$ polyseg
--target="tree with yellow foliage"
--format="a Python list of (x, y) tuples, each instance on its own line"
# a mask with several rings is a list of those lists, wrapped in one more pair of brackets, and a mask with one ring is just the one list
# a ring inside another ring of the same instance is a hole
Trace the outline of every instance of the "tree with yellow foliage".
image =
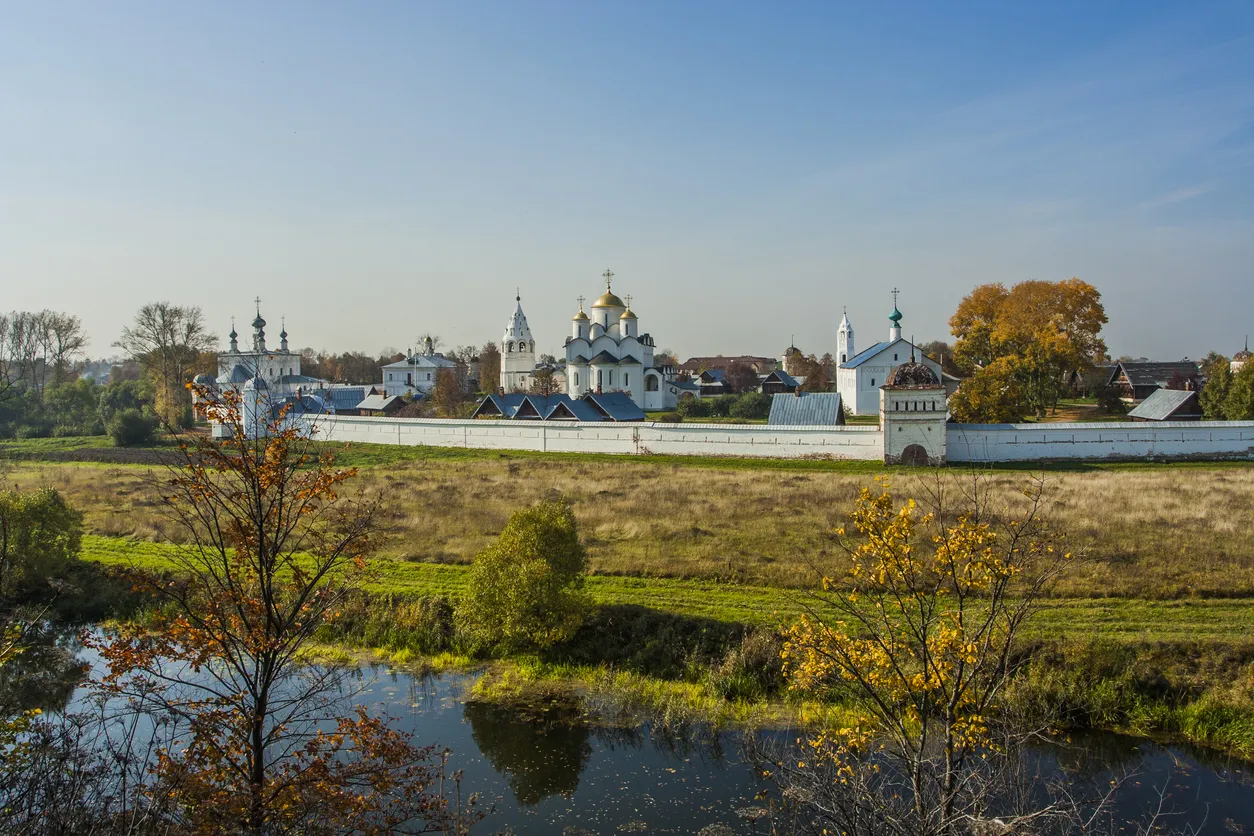
[(963, 495), (961, 512), (949, 509), (950, 486), (938, 477), (925, 510), (913, 500), (898, 504), (883, 482), (878, 490), (862, 489), (852, 516), (853, 540), (844, 541), (850, 561), (846, 572), (823, 577), (815, 606), (787, 632), (783, 656), (789, 687), (846, 705), (848, 721), (801, 741), (801, 754), (776, 763), (776, 777), (810, 802), (828, 833), (932, 835), (966, 833), (990, 814), (996, 771), (1005, 766), (1018, 733), (998, 715), (1003, 695), (1016, 671), (1018, 640), (1044, 589), (1072, 561), (1042, 520), (1042, 482), (1034, 482), (1025, 492), (1026, 502), (1017, 518), (1002, 520), (989, 515), (977, 480)]
[[(998, 283), (979, 286), (961, 301), (949, 324), (955, 338), (954, 359), (961, 369), (974, 377), (1011, 376), (1025, 411), (1043, 417), (1046, 410), (1058, 402), (1067, 373), (1087, 371), (1105, 355), (1106, 347), (1099, 334), (1107, 319), (1099, 292), (1092, 285), (1077, 278), (1061, 281), (1023, 281), (1008, 289)], [(1006, 361), (998, 370), (991, 369), (998, 360)]]

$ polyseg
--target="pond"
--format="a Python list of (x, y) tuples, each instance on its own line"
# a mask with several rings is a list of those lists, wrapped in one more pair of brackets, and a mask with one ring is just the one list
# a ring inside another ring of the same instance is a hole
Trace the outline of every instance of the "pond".
[[(520, 834), (553, 834), (565, 831), (604, 834), (631, 832), (693, 834), (716, 821), (748, 834), (751, 825), (737, 812), (759, 806), (757, 792), (770, 788), (743, 755), (740, 732), (714, 733), (701, 726), (679, 734), (644, 723), (624, 730), (568, 722), (560, 715), (546, 720), (497, 707), (464, 703), (462, 697), (474, 678), (463, 674), (420, 677), (378, 666), (363, 670), (369, 682), (363, 695), (423, 741), (435, 741), (452, 749), (451, 768), (465, 770), (465, 786), (496, 807), (487, 830), (510, 827)], [(1195, 828), (1204, 833), (1254, 833), (1254, 766), (1197, 747), (1160, 745), (1150, 741), (1110, 734), (1091, 734), (1073, 738), (1070, 744), (1035, 751), (1036, 768), (1048, 775), (1064, 769), (1092, 783), (1103, 784), (1114, 774), (1130, 775), (1116, 799), (1115, 818), (1134, 822), (1158, 807), (1161, 790), (1170, 829)]]
[[(744, 755), (743, 734), (698, 726), (674, 732), (647, 722), (613, 726), (587, 722), (578, 710), (524, 711), (465, 701), (475, 675), (459, 673), (421, 676), (383, 666), (362, 666), (357, 700), (414, 735), (416, 741), (451, 748), (449, 770), (463, 770), (463, 793), (478, 792), (482, 805), (493, 812), (476, 832), (494, 832), (511, 828), (517, 834), (608, 834), (629, 832), (691, 834), (718, 822), (738, 833), (752, 833), (752, 825), (741, 813), (761, 805), (757, 793), (771, 789)], [(1157, 807), (1162, 792), (1169, 829), (1221, 834), (1254, 833), (1254, 765), (1225, 758), (1211, 751), (1107, 734), (1092, 734), (1072, 739), (1070, 745), (1042, 748), (1030, 754), (1035, 771), (1046, 776), (1068, 773), (1100, 787), (1114, 774), (1131, 775), (1117, 795), (1115, 815), (1120, 821), (1138, 821)], [(65, 673), (48, 678), (49, 709), (77, 701)], [(792, 736), (775, 731), (771, 742), (784, 742)], [(88, 652), (79, 657), (88, 667), (95, 661)]]

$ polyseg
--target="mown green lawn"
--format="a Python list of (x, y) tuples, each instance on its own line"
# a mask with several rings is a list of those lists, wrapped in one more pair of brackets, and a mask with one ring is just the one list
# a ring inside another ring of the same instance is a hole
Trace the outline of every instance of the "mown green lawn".
[[(1159, 641), (1244, 642), (1254, 638), (1254, 599), (1193, 599), (1161, 601), (1109, 598), (1101, 599), (1053, 599), (1044, 601), (1030, 632), (1042, 638), (1108, 638), (1123, 641)], [(826, 608), (802, 591), (710, 581), (590, 575), (587, 588), (595, 602), (602, 604), (634, 605), (684, 616), (751, 624), (789, 624), (810, 607)], [(375, 573), (366, 590), (375, 594), (459, 596), (467, 581), (469, 567), (380, 559), (373, 564)], [(83, 558), (104, 564), (157, 572), (168, 569), (169, 545), (89, 535), (83, 537)]]

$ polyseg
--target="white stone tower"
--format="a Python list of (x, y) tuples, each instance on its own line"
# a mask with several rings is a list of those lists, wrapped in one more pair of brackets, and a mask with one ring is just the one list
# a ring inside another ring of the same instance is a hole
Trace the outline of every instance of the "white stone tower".
[(854, 339), (854, 331), (848, 318), (846, 309), (842, 315), (838, 331), (838, 353), (837, 357), (838, 363), (844, 363), (856, 354)]
[(885, 463), (915, 465), (940, 465), (946, 460), (947, 418), (946, 391), (937, 374), (929, 367), (916, 361), (912, 353), (910, 361), (894, 368), (880, 389), (880, 413)]
[(535, 372), (536, 363), (535, 344), (522, 308), (520, 294), (516, 298), (516, 308), (507, 323), (501, 343), (501, 387), (507, 392), (528, 389)]

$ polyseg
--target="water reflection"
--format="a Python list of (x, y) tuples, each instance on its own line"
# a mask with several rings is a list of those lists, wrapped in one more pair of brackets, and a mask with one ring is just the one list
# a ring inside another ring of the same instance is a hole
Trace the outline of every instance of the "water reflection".
[[(749, 833), (756, 827), (744, 818), (744, 810), (761, 806), (756, 794), (766, 788), (778, 804), (777, 788), (763, 786), (761, 769), (746, 760), (743, 735), (696, 725), (667, 729), (651, 725), (646, 718), (619, 716), (605, 704), (597, 714), (618, 721), (608, 726), (585, 720), (592, 705), (557, 704), (527, 711), (464, 701), (476, 677), (460, 673), (420, 677), (367, 667), (352, 672), (358, 700), (376, 714), (388, 715), (419, 742), (450, 747), (449, 770), (464, 770), (463, 792), (477, 792), (493, 813), (479, 829), (491, 833), (510, 828), (515, 834), (558, 834), (564, 831), (609, 834), (618, 832), (695, 833), (718, 823), (730, 833)], [(1091, 786), (1106, 786), (1112, 774), (1135, 773), (1120, 793), (1112, 817), (1119, 822), (1137, 821), (1165, 797), (1165, 809), (1178, 813), (1170, 822), (1171, 827), (1203, 826), (1206, 832), (1254, 832), (1254, 795), (1248, 766), (1200, 749), (1161, 746), (1143, 740), (1099, 734), (1073, 737), (1068, 744), (1038, 750), (1028, 762), (1034, 776), (1084, 781)], [(72, 654), (77, 645), (73, 633), (49, 634), (19, 667), (0, 676), (0, 695), (35, 702), (49, 710), (64, 704), (83, 670)], [(784, 748), (793, 743), (793, 734), (753, 735), (756, 741)]]
[(532, 806), (550, 795), (572, 795), (578, 787), (581, 775), (593, 752), (589, 730), (572, 708), (558, 708), (536, 713), (523, 713), (507, 708), (470, 702), (464, 709), (464, 717), (470, 725), (474, 743), (493, 768), (504, 777), (520, 805)]
[(70, 702), (77, 687), (87, 675), (90, 666), (77, 657), (82, 647), (78, 628), (44, 622), (30, 627), (22, 636), (23, 651), (7, 664), (0, 668), (0, 705), (9, 714), (34, 709), (46, 711), (63, 711)]

